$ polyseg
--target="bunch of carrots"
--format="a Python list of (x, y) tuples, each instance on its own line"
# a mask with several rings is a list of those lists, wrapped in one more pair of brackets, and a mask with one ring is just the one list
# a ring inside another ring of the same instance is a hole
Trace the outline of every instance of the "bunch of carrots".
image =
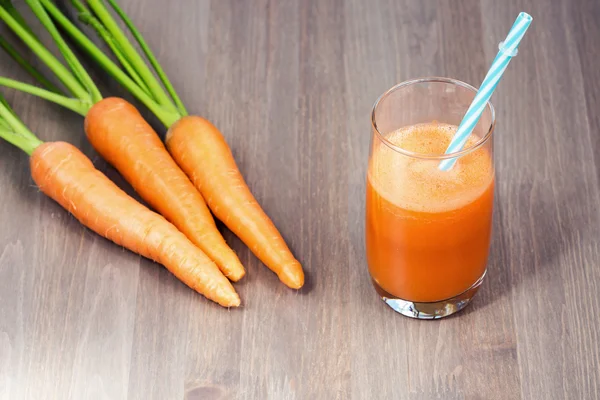
[[(190, 115), (154, 55), (133, 23), (114, 0), (72, 0), (71, 3), (81, 22), (90, 26), (106, 45), (118, 63), (114, 62), (50, 0), (26, 0), (33, 13), (53, 40), (64, 60), (64, 64), (44, 46), (10, 0), (0, 0), (0, 18), (61, 83), (60, 88), (35, 68), (7, 39), (0, 36), (0, 46), (42, 86), (37, 86), (0, 76), (0, 85), (34, 95), (69, 109), (83, 116), (86, 135), (95, 150), (122, 175), (156, 213), (130, 197), (94, 167), (90, 160), (74, 146), (63, 142), (44, 143), (33, 134), (0, 95), (0, 137), (29, 154), (32, 177), (40, 190), (60, 204), (87, 227), (119, 245), (162, 264), (188, 286), (224, 307), (240, 306), (240, 299), (230, 281), (236, 282), (245, 275), (245, 269), (217, 229), (213, 215), (219, 219), (250, 248), (252, 252), (290, 288), (299, 289), (305, 283), (302, 267), (292, 254), (281, 235), (250, 192), (222, 135), (216, 127), (204, 118)], [(167, 129), (164, 142), (133, 105), (120, 97), (103, 98), (94, 82), (62, 35), (67, 34), (72, 41), (151, 111)], [(132, 35), (142, 53), (129, 40), (118, 19)]]

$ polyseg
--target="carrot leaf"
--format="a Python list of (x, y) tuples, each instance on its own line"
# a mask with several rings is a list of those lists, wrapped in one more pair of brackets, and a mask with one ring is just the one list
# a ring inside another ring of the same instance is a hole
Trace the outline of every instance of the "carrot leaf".
[(170, 95), (179, 111), (183, 116), (188, 115), (184, 105), (157, 59), (141, 34), (127, 14), (122, 10), (115, 0), (107, 0), (113, 9), (119, 16), (135, 39), (159, 77), (162, 83)]

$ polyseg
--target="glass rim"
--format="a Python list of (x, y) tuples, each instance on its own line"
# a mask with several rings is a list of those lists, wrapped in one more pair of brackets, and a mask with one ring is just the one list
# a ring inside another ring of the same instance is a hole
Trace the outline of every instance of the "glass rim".
[(447, 154), (423, 154), (410, 151), (396, 145), (387, 139), (378, 129), (375, 114), (378, 107), (381, 101), (386, 98), (395, 91), (414, 84), (432, 82), (452, 84), (465, 88), (471, 91), (476, 95), (477, 89), (471, 85), (456, 79), (433, 76), (431, 77), (422, 77), (404, 81), (393, 86), (380, 95), (375, 102), (372, 108), (371, 119), (372, 127), (381, 141), (390, 148), (397, 152), (410, 157), (422, 159), (437, 160), (441, 160), (460, 157), (468, 154), (482, 147), (489, 139), (492, 135), (496, 123), (495, 110), (490, 100), (486, 104), (486, 109), (489, 109), (491, 113), (491, 122), (487, 132), (483, 137), (474, 144), (461, 150)]

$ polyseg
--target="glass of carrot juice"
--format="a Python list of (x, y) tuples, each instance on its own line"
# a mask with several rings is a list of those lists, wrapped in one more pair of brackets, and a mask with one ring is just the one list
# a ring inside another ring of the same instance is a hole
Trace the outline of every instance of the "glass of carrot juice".
[[(488, 103), (478, 123), (461, 151), (445, 155), (445, 151), (476, 93), (476, 88), (457, 80), (433, 77), (407, 81), (392, 87), (377, 100), (372, 110), (372, 134), (367, 179), (366, 202), (366, 248), (369, 271), (377, 293), (394, 310), (406, 316), (421, 319), (435, 319), (450, 315), (464, 308), (471, 300), (485, 276), (491, 235), (494, 185), (493, 143), (492, 136), (495, 124), (495, 114), (492, 104)], [(457, 158), (453, 168), (448, 171), (439, 170), (439, 162), (448, 158)]]

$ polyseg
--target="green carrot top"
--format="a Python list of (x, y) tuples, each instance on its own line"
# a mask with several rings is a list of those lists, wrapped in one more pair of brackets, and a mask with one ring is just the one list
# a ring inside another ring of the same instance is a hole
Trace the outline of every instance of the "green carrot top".
[[(129, 42), (101, 0), (91, 0), (87, 1), (91, 10), (80, 0), (72, 0), (81, 20), (92, 27), (107, 44), (122, 66), (118, 66), (84, 34), (49, 0), (26, 0), (34, 14), (48, 32), (57, 46), (65, 62), (66, 66), (44, 47), (9, 0), (0, 0), (0, 18), (32, 51), (53, 73), (66, 89), (66, 93), (60, 90), (41, 74), (34, 69), (10, 44), (6, 39), (0, 37), (0, 46), (38, 81), (44, 88), (28, 84), (4, 77), (0, 77), (0, 85), (26, 92), (53, 102), (85, 116), (91, 107), (102, 99), (102, 95), (86, 70), (65, 41), (57, 27), (59, 26), (104, 69), (108, 72), (141, 101), (168, 127), (187, 113), (169, 81), (140, 35), (140, 45), (153, 66), (166, 90), (161, 85), (135, 49)], [(109, 1), (118, 14), (126, 17), (113, 0)]]
[(17, 116), (1, 93), (0, 94), (0, 137), (10, 143), (21, 149), (29, 155), (42, 143), (25, 125)]

